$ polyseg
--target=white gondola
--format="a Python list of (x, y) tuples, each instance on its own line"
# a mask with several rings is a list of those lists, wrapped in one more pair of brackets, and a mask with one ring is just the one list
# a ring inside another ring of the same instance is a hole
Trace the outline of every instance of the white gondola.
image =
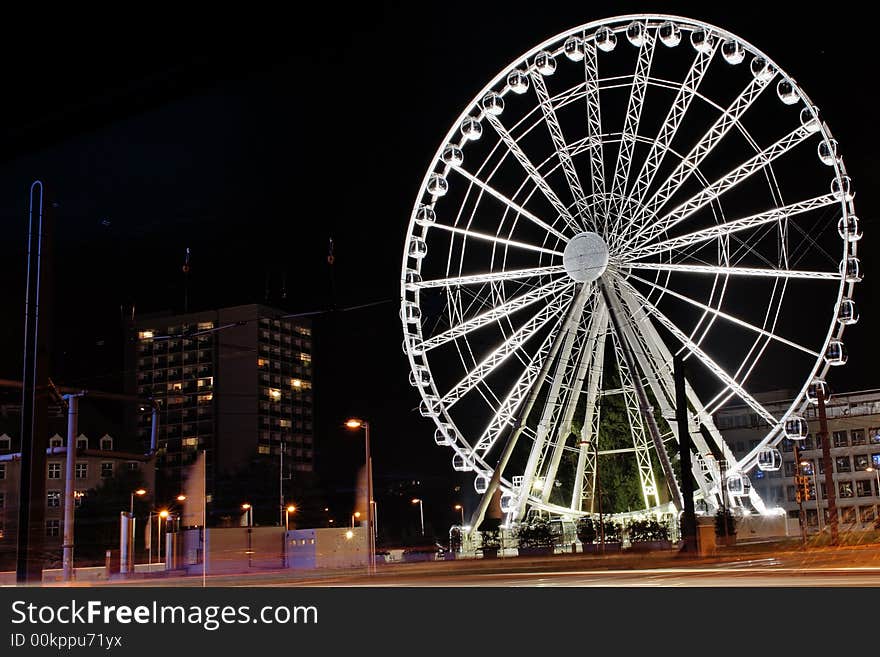
[(421, 273), (414, 269), (407, 269), (405, 276), (405, 282), (408, 288), (414, 289), (414, 286), (422, 282), (422, 278)]
[(431, 378), (430, 373), (427, 367), (418, 364), (410, 373), (409, 378), (410, 385), (414, 387), (424, 387), (430, 384)]
[(502, 513), (509, 513), (516, 510), (516, 497), (513, 493), (509, 492), (504, 492), (501, 496), (500, 501), (500, 505)]
[(427, 254), (428, 248), (424, 240), (418, 237), (413, 237), (410, 243), (408, 252), (410, 257), (417, 259), (423, 259)]
[(437, 417), (439, 413), (440, 402), (439, 398), (433, 395), (429, 395), (421, 401), (419, 408), (420, 414), (424, 417)]
[(681, 38), (681, 33), (679, 27), (670, 21), (666, 21), (658, 28), (658, 34), (661, 42), (668, 47), (674, 47), (680, 44)]
[(818, 404), (818, 399), (819, 391), (821, 390), (823, 399), (827, 402), (830, 397), (830, 391), (825, 381), (821, 379), (815, 379), (810, 385), (807, 390), (807, 396), (810, 402), (814, 404)]
[(859, 319), (859, 315), (855, 305), (852, 299), (846, 298), (842, 300), (838, 313), (837, 320), (841, 325), (849, 325), (856, 324)]
[(548, 51), (540, 51), (535, 57), (534, 61), (536, 70), (543, 75), (546, 76), (552, 75), (556, 69), (556, 62), (552, 54)]
[(474, 489), (477, 494), (481, 494), (485, 493), (488, 489), (489, 483), (489, 478), (485, 475), (480, 474), (475, 477), (474, 482)]
[(453, 460), (452, 462), (454, 470), (460, 472), (466, 472), (471, 470), (472, 466), (463, 454), (456, 452), (453, 456)]
[(825, 359), (829, 365), (836, 366), (844, 365), (847, 361), (848, 358), (844, 344), (839, 340), (831, 340), (826, 348)]
[(767, 472), (780, 470), (782, 465), (782, 456), (780, 451), (775, 448), (768, 447), (760, 450), (758, 454), (757, 463), (759, 470)]
[(462, 121), (461, 130), (462, 135), (467, 139), (473, 141), (478, 140), (482, 134), (482, 126), (476, 118), (469, 116)]
[(507, 79), (507, 83), (511, 90), (512, 91), (517, 94), (523, 94), (529, 89), (529, 78), (524, 72), (518, 69), (515, 69), (508, 74)]
[(727, 477), (726, 484), (728, 494), (733, 497), (740, 497), (748, 494), (747, 487), (747, 477), (739, 473), (735, 473)]
[(421, 356), (424, 354), (424, 350), (419, 339), (416, 335), (407, 335), (403, 341), (402, 346), (404, 353), (413, 355), (414, 356)]
[(739, 42), (733, 39), (727, 39), (722, 45), (722, 54), (724, 58), (729, 64), (734, 65), (740, 64), (745, 59), (745, 49)]
[(435, 443), (440, 446), (451, 446), (455, 444), (454, 433), (452, 426), (447, 423), (441, 423), (435, 431)]
[[(421, 225), (429, 225), (435, 223), (436, 219), (436, 213), (430, 206), (422, 205), (417, 211), (415, 217), (416, 222)], [(449, 146), (446, 149), (454, 148), (458, 148)], [(444, 157), (445, 159), (446, 150), (444, 150)]]
[(419, 322), (421, 317), (421, 312), (419, 306), (413, 302), (408, 302), (403, 306), (401, 313), (402, 318), (406, 323), (415, 324)]
[(434, 173), (430, 177), (427, 186), (428, 193), (438, 197), (446, 194), (448, 190), (448, 182), (442, 175)]
[(854, 256), (850, 256), (845, 260), (841, 262), (840, 269), (841, 272), (845, 277), (846, 282), (852, 282), (850, 283), (860, 282), (863, 277), (860, 271), (860, 263), (858, 258)]
[(850, 242), (855, 242), (861, 239), (863, 235), (859, 226), (859, 218), (855, 215), (849, 215), (841, 218), (838, 223), (838, 232), (841, 237), (842, 238)]
[(566, 56), (572, 61), (581, 61), (584, 59), (585, 53), (583, 40), (577, 36), (570, 36), (564, 43), (563, 49)]
[(785, 421), (784, 430), (785, 436), (790, 440), (800, 441), (805, 439), (809, 432), (809, 428), (805, 419), (800, 416), (791, 416)]

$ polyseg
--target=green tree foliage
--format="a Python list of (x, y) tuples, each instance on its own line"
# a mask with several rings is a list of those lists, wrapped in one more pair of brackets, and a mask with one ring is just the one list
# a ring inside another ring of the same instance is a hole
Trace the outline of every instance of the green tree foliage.
[(555, 543), (555, 534), (549, 521), (545, 518), (538, 517), (528, 523), (524, 523), (517, 529), (517, 541), (520, 548), (552, 547)]
[(629, 536), (631, 542), (667, 541), (669, 536), (669, 531), (667, 526), (653, 519), (646, 519), (644, 520), (635, 520), (629, 523), (627, 527)]

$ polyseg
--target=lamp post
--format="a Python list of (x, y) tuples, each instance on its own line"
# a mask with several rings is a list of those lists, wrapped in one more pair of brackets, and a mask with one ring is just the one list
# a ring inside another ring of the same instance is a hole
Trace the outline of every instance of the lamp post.
[(366, 523), (367, 535), (367, 569), (369, 575), (375, 573), (375, 540), (372, 529), (373, 525), (372, 515), (373, 511), (373, 498), (372, 467), (370, 451), (370, 429), (369, 422), (356, 418), (351, 418), (345, 422), (345, 426), (353, 431), (363, 427), (365, 434), (365, 460), (366, 476), (367, 498), (367, 519)]
[(169, 511), (165, 509), (158, 511), (157, 543), (157, 561), (161, 564), (162, 552), (162, 520), (169, 518)]
[(253, 508), (251, 504), (247, 503), (243, 503), (240, 508), (245, 511), (246, 515), (246, 526), (249, 528), (253, 526)]
[(454, 505), (454, 509), (460, 511), (461, 515), (461, 525), (463, 529), (465, 523), (464, 518), (464, 510), (463, 505), (459, 504)]
[(285, 510), (285, 531), (289, 531), (289, 515), (297, 510), (296, 509), (295, 505), (288, 505)]
[(418, 504), (420, 511), (420, 518), (421, 534), (424, 538), (425, 533), (424, 528), (423, 501), (421, 498), (415, 498), (410, 502), (413, 504)]
[(872, 466), (868, 466), (865, 470), (867, 472), (874, 472), (876, 477), (877, 485), (877, 494), (880, 498), (880, 470)]
[(131, 493), (130, 498), (130, 517), (134, 515), (134, 498), (137, 494), (137, 496), (142, 496), (147, 493), (146, 489), (140, 488)]
[(355, 519), (360, 520), (361, 514), (359, 511), (356, 511), (352, 514), (351, 519), (351, 529), (353, 530), (355, 526)]

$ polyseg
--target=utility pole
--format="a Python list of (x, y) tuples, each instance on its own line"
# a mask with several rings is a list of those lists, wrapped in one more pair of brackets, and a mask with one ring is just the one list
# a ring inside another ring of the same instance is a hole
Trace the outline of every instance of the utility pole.
[(21, 458), (17, 539), (16, 582), (21, 584), (42, 582), (45, 509), (46, 505), (46, 452), (48, 440), (47, 424), (49, 387), (48, 374), (49, 365), (48, 332), (50, 325), (48, 313), (50, 307), (51, 229), (49, 213), (44, 212), (44, 190), (41, 181), (34, 181), (30, 187), (23, 361), (21, 433)]
[(66, 453), (63, 534), (63, 580), (68, 582), (74, 579), (74, 510), (75, 502), (74, 479), (75, 473), (76, 439), (78, 428), (78, 399), (86, 393), (82, 393), (63, 395), (68, 404), (68, 431)]
[(820, 429), (819, 435), (822, 442), (822, 454), (828, 505), (828, 523), (830, 530), (831, 544), (835, 546), (839, 545), (838, 518), (835, 483), (833, 477), (833, 469), (830, 452), (830, 447), (824, 396), (825, 395), (824, 386), (816, 385), (816, 391)]
[(676, 417), (678, 429), (681, 475), (680, 485), (682, 494), (683, 510), (680, 523), (684, 552), (696, 553), (697, 549), (696, 538), (696, 523), (694, 503), (694, 491), (692, 475), (692, 466), (691, 451), (692, 443), (688, 425), (688, 414), (685, 383), (685, 365), (683, 356), (679, 353), (673, 356), (673, 371), (675, 391)]

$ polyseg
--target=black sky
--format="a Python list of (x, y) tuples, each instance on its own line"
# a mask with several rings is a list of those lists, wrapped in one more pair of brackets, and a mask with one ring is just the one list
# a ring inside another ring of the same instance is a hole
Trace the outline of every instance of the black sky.
[[(29, 17), (7, 25), (0, 52), (5, 69), (0, 128), (0, 219), (2, 223), (0, 377), (19, 377), (28, 184), (36, 177), (44, 181), (58, 207), (54, 377), (64, 383), (111, 389), (122, 377), (120, 304), (135, 304), (138, 313), (183, 307), (183, 249), (192, 247), (191, 308), (263, 301), (268, 277), (271, 301), (293, 312), (338, 309), (374, 301), (390, 302), (359, 311), (329, 312), (316, 319), (317, 432), (321, 472), (333, 485), (346, 479), (361, 455), (337, 426), (350, 413), (369, 415), (375, 428), (375, 467), (386, 479), (407, 477), (451, 488), (450, 452), (433, 447), (431, 424), (412, 411), (419, 400), (408, 384), (396, 304), (401, 253), (410, 210), (428, 162), (453, 120), (489, 79), (530, 47), (565, 29), (603, 17), (639, 11), (659, 11), (700, 18), (734, 32), (768, 53), (810, 93), (834, 132), (857, 190), (856, 204), (866, 235), (859, 248), (867, 279), (856, 291), (863, 322), (846, 335), (852, 363), (830, 380), (836, 389), (876, 388), (874, 334), (876, 296), (871, 255), (878, 200), (875, 23), (866, 10), (854, 6), (821, 16), (807, 4), (578, 2), (482, 3), (376, 3), (354, 9), (333, 4), (274, 15), (268, 10), (232, 15), (183, 15), (178, 12), (135, 16), (70, 14), (56, 19)], [(454, 512), (433, 511), (426, 500), (426, 513), (440, 523), (454, 520)], [(335, 239), (334, 282), (326, 261), (327, 241)], [(287, 278), (287, 300), (278, 300), (282, 275)]]

